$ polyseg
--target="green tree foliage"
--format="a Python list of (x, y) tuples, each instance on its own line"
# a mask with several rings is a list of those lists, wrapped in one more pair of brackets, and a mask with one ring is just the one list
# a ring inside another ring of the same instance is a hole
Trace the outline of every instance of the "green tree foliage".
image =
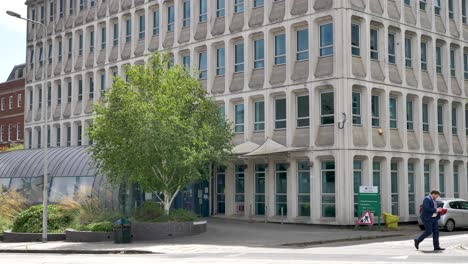
[(107, 92), (105, 102), (95, 107), (96, 116), (93, 126), (89, 129), (94, 145), (90, 147), (91, 155), (100, 167), (100, 173), (104, 174), (114, 183), (138, 183), (146, 192), (159, 192), (164, 195), (160, 199), (167, 215), (174, 198), (184, 186), (206, 175), (203, 170), (209, 168), (209, 164), (222, 163), (231, 147), (232, 130), (219, 113), (219, 108), (212, 98), (209, 98), (198, 80), (194, 78), (183, 68), (177, 65), (170, 67), (168, 57), (154, 54), (146, 65), (127, 68), (127, 80), (116, 77), (112, 88)]

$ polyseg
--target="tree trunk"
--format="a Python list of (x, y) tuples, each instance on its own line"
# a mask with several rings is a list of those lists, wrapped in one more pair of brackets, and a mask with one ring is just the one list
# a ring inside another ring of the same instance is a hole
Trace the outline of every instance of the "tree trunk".
[(168, 192), (164, 192), (164, 203), (163, 201), (165, 215), (169, 215), (170, 209), (172, 203), (171, 194)]

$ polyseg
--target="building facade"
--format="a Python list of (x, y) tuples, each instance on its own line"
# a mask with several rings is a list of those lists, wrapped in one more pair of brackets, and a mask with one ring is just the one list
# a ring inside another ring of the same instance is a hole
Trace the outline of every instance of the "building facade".
[(14, 66), (6, 82), (0, 84), (0, 149), (4, 149), (16, 144), (23, 144), (24, 118), (24, 99), (25, 81), (24, 74), (25, 64)]
[[(53, 146), (89, 145), (86, 129), (92, 122), (92, 105), (112, 83), (114, 75), (125, 77), (125, 65), (144, 64), (153, 51), (169, 52), (174, 63), (193, 69), (208, 93), (216, 99), (223, 114), (232, 123), (235, 133), (233, 154), (227, 167), (216, 169), (210, 187), (211, 213), (233, 217), (265, 219), (275, 221), (327, 224), (353, 224), (356, 219), (357, 193), (360, 185), (379, 186), (383, 211), (399, 215), (402, 221), (415, 220), (422, 197), (432, 189), (440, 189), (444, 196), (468, 198), (467, 164), (468, 160), (468, 30), (465, 0), (432, 1), (416, 0), (210, 0), (71, 0), (37, 1), (31, 0), (27, 2), (29, 18), (47, 23), (48, 33), (45, 38), (39, 27), (28, 24), (25, 129), (27, 148), (39, 148), (44, 141)], [(43, 106), (41, 80), (45, 67), (50, 80), (47, 86), (47, 106)], [(42, 107), (47, 107), (50, 128), (43, 132)]]

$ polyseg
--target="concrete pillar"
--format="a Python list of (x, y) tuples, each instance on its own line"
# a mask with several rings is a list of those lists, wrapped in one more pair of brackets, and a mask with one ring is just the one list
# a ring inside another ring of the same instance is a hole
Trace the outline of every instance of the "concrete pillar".
[(289, 165), (287, 179), (287, 204), (288, 212), (287, 219), (292, 221), (292, 220), (297, 217), (298, 213), (298, 198), (297, 193), (298, 195), (297, 172), (297, 168), (298, 164), (296, 159), (290, 159), (289, 161)]

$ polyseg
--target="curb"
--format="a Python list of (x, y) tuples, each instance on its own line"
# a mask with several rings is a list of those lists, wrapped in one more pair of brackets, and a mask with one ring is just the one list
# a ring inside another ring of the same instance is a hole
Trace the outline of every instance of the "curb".
[(63, 250), (45, 249), (43, 250), (39, 249), (35, 250), (27, 249), (0, 249), (0, 253), (21, 253), (44, 254), (126, 254), (130, 255), (135, 254), (162, 254), (156, 252), (141, 250), (78, 250), (71, 250), (73, 249), (67, 250)]
[(463, 250), (468, 250), (468, 244), (462, 244), (461, 247)]
[(339, 239), (329, 240), (315, 241), (307, 242), (291, 243), (287, 243), (278, 245), (278, 246), (287, 247), (301, 247), (317, 245), (336, 243), (343, 242), (357, 241), (366, 240), (372, 240), (385, 238), (400, 237), (407, 236), (404, 234), (389, 234), (391, 235), (373, 236), (364, 236), (352, 238)]

